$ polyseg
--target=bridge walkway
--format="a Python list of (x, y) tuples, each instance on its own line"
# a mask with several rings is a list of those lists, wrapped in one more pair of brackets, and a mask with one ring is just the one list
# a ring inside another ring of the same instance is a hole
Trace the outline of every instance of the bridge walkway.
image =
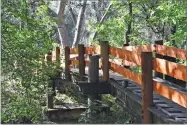
[[(117, 99), (120, 105), (124, 106), (129, 109), (141, 116), (142, 95), (142, 89), (140, 85), (134, 82), (115, 72), (111, 71), (110, 72), (110, 83), (118, 92), (116, 96)], [(172, 101), (154, 92), (153, 95), (153, 97), (154, 107), (150, 108), (150, 110), (153, 114), (156, 117), (153, 117), (153, 123), (166, 123), (187, 124), (187, 109)], [(153, 79), (159, 82), (172, 88), (175, 87), (176, 90), (176, 85), (172, 83), (157, 77)], [(125, 89), (122, 85), (113, 83), (116, 82), (120, 83), (124, 80), (128, 80), (128, 85)], [(75, 73), (79, 73), (79, 72), (78, 68), (71, 68), (71, 72)], [(178, 87), (178, 91), (181, 91), (187, 94), (186, 90), (181, 87)], [(86, 75), (88, 75), (88, 67), (86, 67), (85, 70)], [(102, 72), (103, 71), (99, 70), (99, 75), (102, 76)], [(124, 92), (127, 97), (124, 97), (123, 94), (119, 94)], [(133, 101), (130, 101), (126, 98), (128, 98)], [(134, 104), (134, 106), (132, 103), (136, 103), (137, 105)], [(132, 104), (125, 104), (127, 103), (131, 103)]]

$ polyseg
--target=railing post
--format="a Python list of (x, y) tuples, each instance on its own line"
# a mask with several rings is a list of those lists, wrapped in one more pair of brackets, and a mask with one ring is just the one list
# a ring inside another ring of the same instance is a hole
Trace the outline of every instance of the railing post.
[[(89, 57), (90, 60), (88, 66), (88, 83), (93, 83), (91, 84), (95, 83), (93, 84), (99, 84), (99, 57), (98, 55), (94, 55)], [(95, 105), (94, 104), (93, 102), (96, 100), (101, 100), (101, 96), (97, 94), (93, 95), (88, 95), (88, 104), (89, 110), (88, 108), (89, 114), (88, 118), (89, 116), (90, 118), (90, 112), (92, 112), (91, 106)]]
[(67, 76), (65, 76), (67, 80), (70, 80), (70, 49), (67, 45), (65, 48), (65, 75)]
[(103, 77), (102, 79), (107, 81), (109, 78), (109, 45), (108, 41), (101, 41), (100, 43), (101, 51), (102, 63)]
[[(155, 71), (154, 76), (157, 77), (162, 78), (163, 80), (164, 75), (161, 73)], [(154, 46), (156, 49), (156, 45), (163, 45), (163, 40), (159, 40), (154, 42)], [(161, 58), (162, 60), (163, 56), (159, 54), (155, 54), (155, 58)], [(156, 50), (155, 51), (156, 53)]]
[[(48, 87), (47, 96), (47, 107), (49, 108), (53, 108), (53, 98), (54, 94), (53, 96), (54, 92), (53, 94), (54, 91), (53, 84), (51, 80), (51, 77), (48, 83)], [(50, 52), (49, 54), (48, 52), (47, 58), (47, 62), (52, 62), (52, 52)]]
[[(186, 84), (186, 82), (184, 81), (182, 81), (168, 75), (165, 75), (161, 73), (157, 72), (155, 72), (155, 77), (158, 77), (166, 80), (171, 82), (184, 88), (185, 88)], [(157, 53), (155, 57), (158, 58), (164, 59), (168, 61), (175, 62), (176, 62), (176, 58), (171, 57), (167, 56), (163, 56), (158, 54)], [(155, 47), (157, 43), (158, 46), (159, 45), (163, 45), (163, 40), (159, 40), (161, 41), (155, 41)]]
[(79, 66), (79, 70), (80, 80), (83, 80), (83, 76), (85, 75), (85, 58), (84, 60), (85, 49), (83, 44), (79, 44), (78, 47), (78, 54)]
[(59, 69), (60, 67), (60, 48), (58, 47), (56, 47), (56, 62), (58, 63), (57, 66)]
[[(124, 67), (125, 68), (130, 69), (130, 66), (128, 66), (124, 65), (124, 60), (122, 60), (122, 66), (123, 65)], [(123, 44), (123, 47), (130, 46), (128, 45), (130, 44), (127, 43)]]
[(89, 57), (90, 59), (88, 66), (88, 82), (93, 83), (98, 83), (99, 81), (99, 56), (98, 55), (94, 55)]
[(149, 107), (152, 107), (153, 105), (153, 81), (152, 72), (153, 68), (152, 57), (152, 53), (150, 52), (143, 52), (141, 53), (142, 63), (141, 61), (142, 69), (142, 107), (143, 119), (143, 123), (145, 124), (152, 123), (152, 115), (150, 111), (149, 112)]

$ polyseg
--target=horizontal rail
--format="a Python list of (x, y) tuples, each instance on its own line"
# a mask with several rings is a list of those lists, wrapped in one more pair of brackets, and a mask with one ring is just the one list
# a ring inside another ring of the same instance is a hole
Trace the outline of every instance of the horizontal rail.
[(78, 48), (70, 48), (70, 54), (78, 54)]
[(88, 47), (85, 47), (85, 54), (100, 54), (100, 47), (98, 46), (92, 46)]
[(134, 46), (127, 46), (123, 47), (123, 49), (135, 52), (139, 53), (144, 52), (154, 52), (155, 50), (154, 44), (146, 44), (148, 45)]
[(135, 63), (127, 61), (128, 60), (118, 59), (109, 59), (109, 61), (115, 63), (119, 65), (132, 66), (132, 67), (137, 66)]
[[(149, 44), (148, 45), (138, 46), (129, 46), (123, 47), (123, 49), (110, 46), (108, 50), (109, 54), (117, 58), (113, 59), (107, 59), (109, 62), (110, 69), (115, 72), (118, 73), (142, 86), (144, 81), (141, 74), (138, 74), (132, 71), (121, 66), (119, 65), (132, 66), (142, 66), (142, 57), (141, 52), (153, 52), (164, 56), (168, 56), (181, 59), (186, 60), (187, 53), (185, 50), (176, 48), (174, 47), (168, 47), (163, 45), (159, 45)], [(149, 69), (154, 71), (162, 73), (168, 75), (177, 79), (182, 80), (187, 82), (187, 75), (186, 66), (158, 58), (154, 58), (153, 61), (153, 69)], [(187, 107), (187, 94), (175, 88), (168, 87), (168, 86), (163, 84), (162, 82), (153, 80), (153, 90), (157, 93), (170, 100), (184, 107)], [(99, 46), (95, 47), (96, 46), (90, 46), (92, 47), (88, 47), (82, 48), (86, 50), (84, 52), (84, 59), (86, 68), (87, 67), (89, 63), (88, 59), (85, 55), (96, 54), (101, 54), (101, 50)], [(78, 54), (78, 49), (76, 48), (72, 48), (74, 49), (70, 49), (70, 65), (73, 65), (80, 66), (79, 62), (78, 57), (74, 55), (72, 57), (72, 54)], [(101, 63), (99, 63), (99, 67), (103, 67)]]
[(110, 46), (109, 49), (109, 54), (110, 54), (114, 56), (122, 59), (125, 60), (132, 62), (136, 64), (138, 65), (136, 66), (141, 66), (141, 55), (137, 53), (130, 51), (119, 48), (114, 47)]
[(169, 61), (163, 60), (165, 59), (154, 58), (153, 63), (153, 69), (156, 71), (170, 76), (184, 81), (187, 81), (187, 75), (186, 66), (175, 63)]
[(79, 62), (78, 60), (70, 60), (70, 65), (74, 66), (78, 66)]
[(114, 63), (110, 62), (109, 61), (110, 68), (111, 70), (118, 73), (131, 80), (141, 85), (142, 85), (141, 75), (135, 73), (130, 70), (127, 69)]
[(187, 108), (187, 96), (186, 94), (173, 89), (168, 87), (167, 86), (160, 83), (156, 81), (152, 81), (154, 82), (153, 88), (155, 92), (165, 97), (166, 98), (167, 98), (172, 101), (182, 106)]
[(156, 45), (156, 53), (161, 55), (168, 56), (175, 58), (184, 59), (182, 60), (187, 60), (187, 51), (186, 50), (173, 47), (170, 47), (162, 45)]
[[(156, 81), (153, 81), (153, 83), (154, 91), (159, 94), (172, 101), (173, 101), (178, 104), (184, 107), (186, 107), (187, 103), (187, 95), (184, 93), (178, 91), (174, 89), (167, 87), (167, 86), (160, 83)], [(135, 73), (123, 67), (111, 62), (109, 62), (110, 64), (110, 69), (115, 72), (116, 72), (133, 81), (137, 83), (142, 86), (142, 80), (141, 75)]]
[(78, 56), (73, 56), (69, 58), (71, 59), (69, 60), (78, 60)]
[(161, 55), (168, 56), (175, 58), (184, 59), (182, 60), (187, 60), (187, 51), (183, 49), (180, 49), (175, 47), (171, 47), (163, 45), (161, 45), (155, 44), (157, 45), (151, 44), (146, 44), (148, 45), (136, 46), (127, 46), (123, 47), (123, 49), (131, 51), (140, 53), (141, 52), (154, 52)]

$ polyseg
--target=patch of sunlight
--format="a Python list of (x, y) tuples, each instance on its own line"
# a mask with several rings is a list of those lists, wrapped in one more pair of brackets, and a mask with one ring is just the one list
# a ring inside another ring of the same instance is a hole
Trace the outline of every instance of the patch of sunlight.
[(58, 100), (58, 102), (65, 103), (77, 103), (77, 101), (76, 101), (71, 97), (69, 97), (69, 96), (65, 94), (61, 94), (57, 93), (57, 95), (55, 97), (56, 100)]

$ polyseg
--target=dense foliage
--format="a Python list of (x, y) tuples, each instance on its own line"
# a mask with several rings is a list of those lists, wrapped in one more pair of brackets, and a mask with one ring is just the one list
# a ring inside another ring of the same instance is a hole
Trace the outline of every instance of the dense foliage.
[(23, 0), (9, 1), (11, 0), (2, 0), (2, 11), (1, 15), (2, 19), (2, 32), (1, 36), (2, 40), (1, 53), (2, 53), (1, 57), (2, 69), (1, 68), (3, 78), (1, 86), (2, 98), (2, 111), (1, 116), (2, 120), (6, 123), (11, 123), (16, 120), (18, 120), (17, 123), (22, 122), (23, 124), (24, 120), (22, 119), (28, 119), (34, 122), (41, 120), (42, 111), (40, 104), (45, 95), (46, 87), (49, 76), (53, 75), (55, 68), (55, 66), (49, 63), (48, 65), (42, 67), (41, 58), (53, 48), (53, 43), (56, 41), (53, 37), (55, 20), (49, 16), (48, 9), (48, 3), (46, 3), (41, 0), (37, 1)]
[[(164, 40), (166, 45), (177, 46), (175, 47), (183, 48), (185, 44), (184, 39), (185, 41), (187, 33), (186, 28), (186, 18), (185, 13), (186, 5), (185, 1), (181, 0), (177, 1), (173, 0), (170, 1), (160, 0), (144, 1), (136, 0), (118, 1), (115, 0), (111, 1), (112, 5), (111, 9), (107, 11), (108, 17), (103, 23), (97, 22), (92, 22), (89, 27), (90, 31), (94, 31), (98, 32), (97, 40), (108, 40), (111, 44), (115, 46), (122, 47), (125, 42), (126, 44), (126, 35), (127, 31), (130, 38), (130, 45), (139, 45), (147, 43), (151, 43), (155, 40)], [(131, 25), (129, 30), (128, 31), (129, 25)], [(131, 7), (131, 13), (129, 8)]]

